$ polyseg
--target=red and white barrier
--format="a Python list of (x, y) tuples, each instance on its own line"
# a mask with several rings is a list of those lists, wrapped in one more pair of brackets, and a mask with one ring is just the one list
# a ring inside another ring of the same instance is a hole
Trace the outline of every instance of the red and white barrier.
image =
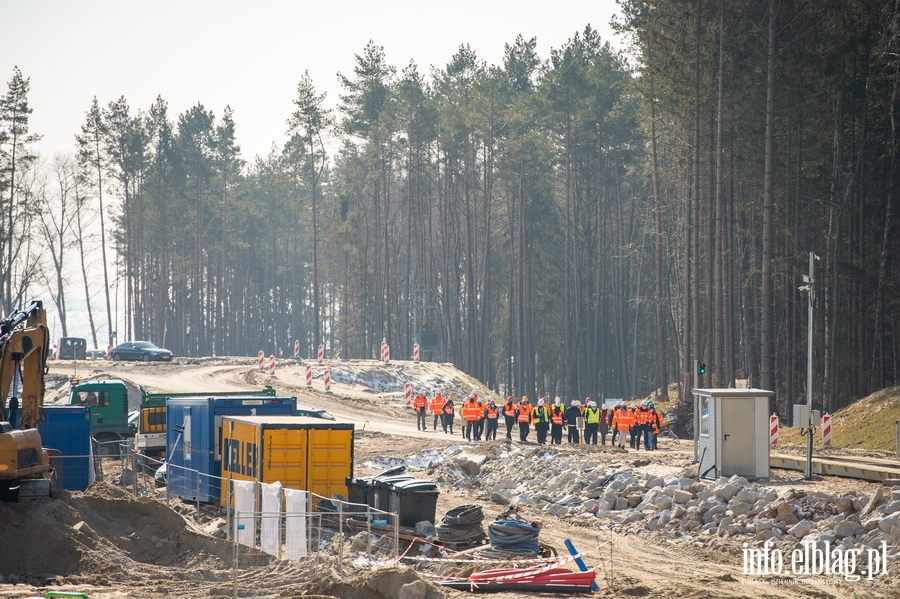
[(293, 359), (299, 359), (299, 355), (300, 347), (299, 340), (295, 340), (294, 345)]
[(407, 405), (409, 405), (411, 401), (411, 383), (407, 381), (406, 383), (405, 381), (405, 398)]
[(779, 420), (777, 414), (773, 413), (770, 417), (770, 445), (777, 445), (778, 441), (779, 431)]
[(419, 362), (419, 358), (420, 348), (418, 343), (413, 344), (413, 360), (416, 364), (417, 363)]
[(320, 344), (318, 346), (317, 355), (317, 359), (319, 365), (323, 364), (324, 356), (324, 346)]
[(312, 368), (310, 364), (306, 364), (306, 369), (305, 373), (306, 379), (306, 386), (311, 388), (312, 384)]
[(382, 342), (381, 351), (381, 357), (385, 364), (388, 364), (390, 360), (390, 350), (389, 346), (386, 342)]
[(268, 372), (271, 377), (275, 377), (275, 370), (276, 360), (274, 355), (270, 355), (268, 363)]
[(824, 447), (831, 447), (831, 436), (832, 432), (831, 419), (831, 414), (825, 414), (822, 418), (822, 438)]
[(324, 374), (324, 388), (326, 393), (331, 393), (331, 376), (330, 369), (325, 369)]
[(259, 350), (258, 355), (258, 370), (262, 373), (265, 369), (265, 361), (264, 352), (261, 350)]

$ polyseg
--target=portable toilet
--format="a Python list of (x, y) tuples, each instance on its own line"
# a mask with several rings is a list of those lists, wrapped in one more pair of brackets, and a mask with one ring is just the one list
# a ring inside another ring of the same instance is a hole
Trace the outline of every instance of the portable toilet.
[(738, 475), (750, 478), (769, 479), (769, 412), (770, 398), (774, 396), (774, 392), (760, 389), (729, 389), (694, 389), (694, 434), (695, 458), (699, 464), (698, 469), (700, 476), (705, 478)]
[(248, 396), (206, 397), (171, 399), (167, 400), (166, 419), (166, 434), (168, 491), (171, 496), (193, 501), (218, 502), (220, 497), (222, 472), (222, 423), (226, 416), (249, 415), (294, 415), (296, 411), (296, 398)]
[(91, 421), (89, 408), (81, 406), (68, 406), (45, 404), (43, 408), (45, 419), (38, 428), (43, 446), (49, 451), (51, 463), (56, 473), (56, 487), (70, 491), (85, 491), (95, 478), (91, 441)]

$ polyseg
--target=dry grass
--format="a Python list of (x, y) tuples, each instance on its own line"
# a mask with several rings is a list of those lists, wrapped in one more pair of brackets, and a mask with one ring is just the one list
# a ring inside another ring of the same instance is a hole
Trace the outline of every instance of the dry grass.
[[(893, 451), (895, 447), (896, 423), (900, 418), (900, 387), (892, 387), (874, 393), (832, 414), (832, 447), (838, 447)], [(803, 446), (807, 442), (799, 434), (800, 429), (782, 427), (779, 432), (779, 444), (794, 444)], [(821, 426), (816, 429), (815, 447), (822, 447)]]

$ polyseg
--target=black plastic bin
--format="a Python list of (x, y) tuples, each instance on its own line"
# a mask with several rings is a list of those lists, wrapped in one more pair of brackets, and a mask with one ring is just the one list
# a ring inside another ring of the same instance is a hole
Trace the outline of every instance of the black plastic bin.
[(353, 504), (360, 504), (358, 505), (348, 505), (344, 507), (344, 512), (358, 519), (365, 519), (365, 515), (367, 511), (366, 506), (374, 507), (374, 492), (372, 488), (372, 477), (363, 477), (359, 478), (347, 478), (346, 481), (348, 488), (348, 501)]
[[(389, 512), (393, 511), (390, 507), (390, 495), (396, 485), (403, 482), (416, 480), (411, 475), (405, 474), (399, 474), (397, 475), (384, 477), (378, 476), (372, 482), (374, 501), (373, 507), (384, 512)], [(383, 516), (379, 514), (379, 519)]]
[(439, 491), (436, 484), (427, 480), (412, 479), (396, 482), (390, 492), (389, 511), (397, 513), (399, 518), (399, 524), (403, 526), (414, 527), (417, 522), (424, 521), (435, 523), (436, 507)]

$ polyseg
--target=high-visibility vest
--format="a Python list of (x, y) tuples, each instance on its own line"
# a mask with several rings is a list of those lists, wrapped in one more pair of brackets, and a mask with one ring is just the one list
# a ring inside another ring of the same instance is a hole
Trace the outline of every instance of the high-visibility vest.
[(436, 416), (441, 414), (443, 411), (444, 398), (439, 394), (432, 398), (430, 406), (432, 414)]
[(597, 408), (587, 408), (584, 413), (584, 416), (586, 424), (599, 424), (600, 416), (600, 410)]
[(427, 400), (425, 396), (420, 394), (415, 397), (413, 403), (414, 410), (417, 412), (425, 412), (428, 404)]
[(492, 406), (488, 405), (484, 412), (484, 417), (489, 420), (496, 420), (499, 418), (500, 412), (496, 405)]
[(452, 400), (444, 403), (442, 407), (444, 414), (449, 415), (454, 415), (454, 410), (455, 406), (453, 405)]
[(624, 409), (617, 410), (612, 422), (616, 425), (617, 430), (622, 431), (626, 431), (630, 428), (631, 424), (631, 417), (627, 409), (623, 408)]
[(549, 423), (550, 419), (549, 408), (545, 405), (541, 406), (534, 408), (533, 414), (533, 418), (535, 423)]
[(551, 410), (551, 420), (554, 425), (563, 425), (564, 416), (563, 411), (559, 408), (555, 408)]
[(507, 402), (504, 406), (504, 415), (507, 417), (515, 417), (516, 413), (516, 405), (511, 402)]
[(641, 407), (637, 412), (638, 420), (638, 424), (649, 424), (650, 420), (650, 414), (648, 409)]
[(469, 400), (464, 403), (463, 408), (463, 417), (466, 422), (473, 422), (479, 420), (480, 408), (477, 402), (473, 400)]
[(532, 414), (533, 408), (529, 403), (523, 403), (519, 404), (517, 412), (518, 412), (518, 422), (530, 422)]

